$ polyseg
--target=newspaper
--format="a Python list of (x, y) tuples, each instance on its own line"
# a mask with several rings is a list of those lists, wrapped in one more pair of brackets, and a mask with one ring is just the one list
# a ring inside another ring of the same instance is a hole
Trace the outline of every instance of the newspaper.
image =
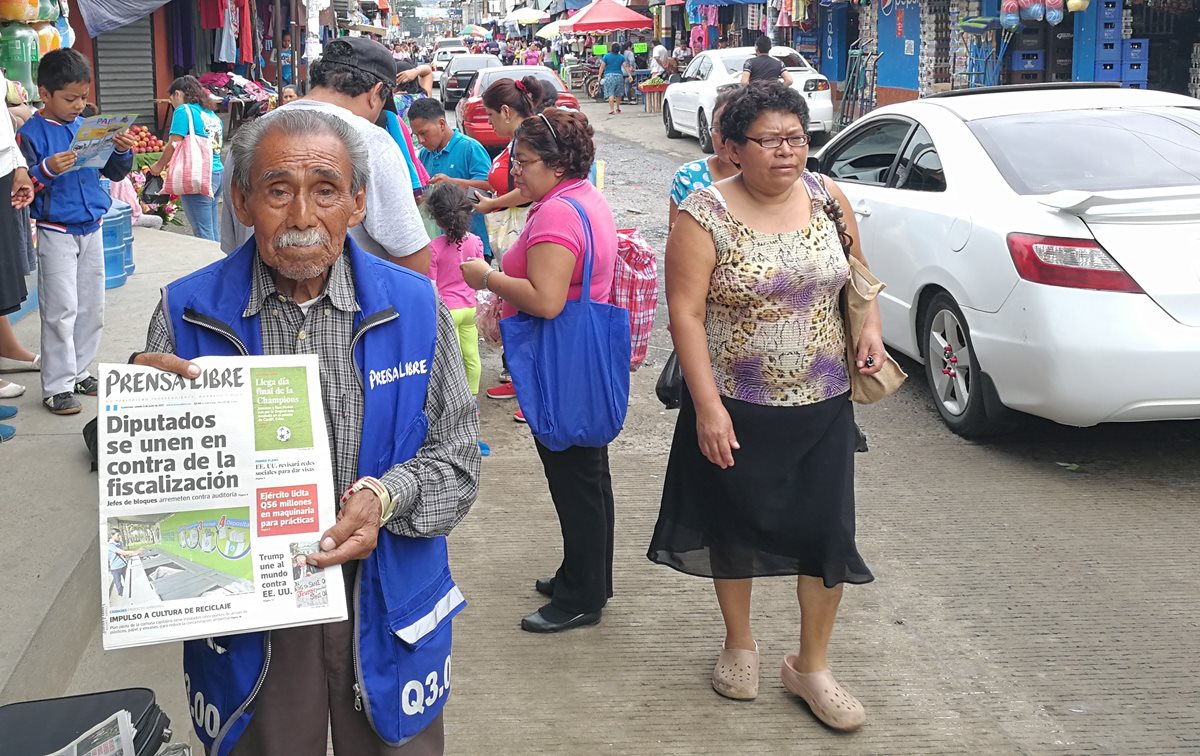
[(114, 139), (116, 135), (132, 126), (137, 120), (137, 115), (120, 115), (112, 116), (96, 115), (83, 120), (69, 148), (78, 155), (76, 162), (70, 170), (85, 168), (103, 168), (115, 149)]
[(97, 725), (63, 748), (46, 756), (136, 756), (134, 741), (134, 731), (130, 713), (124, 709), (115, 713), (103, 722)]
[(199, 358), (202, 374), (194, 380), (137, 365), (100, 365), (98, 444), (100, 550), (103, 647), (109, 649), (340, 620), (347, 616), (341, 567), (318, 569), (307, 565), (306, 556), (318, 550), (319, 536), (336, 522), (332, 470), (316, 355), (263, 357)]

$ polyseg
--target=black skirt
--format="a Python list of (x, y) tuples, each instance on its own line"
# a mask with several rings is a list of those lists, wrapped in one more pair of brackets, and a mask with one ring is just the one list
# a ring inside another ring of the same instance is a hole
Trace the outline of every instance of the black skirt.
[(803, 575), (821, 578), (827, 588), (843, 583), (865, 584), (874, 579), (855, 546), (854, 463), (856, 436), (852, 406), (847, 394), (804, 407), (774, 407), (721, 398), (731, 418), (740, 449), (734, 452), (734, 466), (724, 471), (707, 460), (699, 450), (694, 403), (685, 389), (672, 444), (659, 516), (647, 558), (688, 574), (721, 579), (740, 579), (764, 576)]
[[(22, 230), (18, 221), (18, 211), (13, 209), (9, 201), (13, 180), (13, 172), (0, 178), (0, 229), (0, 317), (17, 311), (27, 296), (24, 276), (26, 272), (25, 257), (20, 234)], [(23, 233), (28, 237), (29, 231), (26, 226)]]

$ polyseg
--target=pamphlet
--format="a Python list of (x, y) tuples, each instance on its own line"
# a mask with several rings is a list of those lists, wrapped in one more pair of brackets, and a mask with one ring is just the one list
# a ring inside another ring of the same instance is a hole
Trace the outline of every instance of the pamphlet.
[(307, 565), (307, 555), (318, 550), (320, 537), (336, 520), (330, 452), (315, 355), (252, 357), (206, 357), (195, 360), (203, 372), (195, 379), (136, 365), (102, 364), (100, 370), (98, 439), (100, 551), (103, 647), (110, 649), (341, 620), (347, 616), (341, 566), (319, 569)]
[(114, 116), (96, 115), (83, 120), (69, 148), (79, 156), (71, 170), (86, 168), (103, 168), (115, 149), (114, 138), (121, 132), (127, 129), (135, 123), (138, 115), (118, 115)]
[(124, 709), (117, 712), (79, 737), (63, 748), (46, 756), (137, 756), (134, 741), (134, 730), (130, 713)]

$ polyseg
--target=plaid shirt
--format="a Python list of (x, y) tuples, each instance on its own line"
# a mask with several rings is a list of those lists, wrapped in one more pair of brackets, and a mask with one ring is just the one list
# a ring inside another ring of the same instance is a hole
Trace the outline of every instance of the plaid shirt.
[[(477, 409), (467, 386), (453, 318), (439, 301), (436, 348), (428, 386), (425, 410), (429, 426), (424, 444), (413, 459), (391, 468), (380, 478), (397, 504), (394, 516), (385, 526), (396, 534), (414, 537), (446, 535), (466, 514), (477, 495), (481, 461), (477, 442), (479, 429)], [(256, 255), (251, 293), (243, 316), (260, 315), (263, 354), (316, 354), (319, 358), (321, 388), (332, 456), (335, 492), (345, 491), (356, 480), (365, 400), (350, 350), (358, 304), (349, 260), (343, 255), (333, 264), (325, 291), (304, 308), (277, 290), (270, 271)], [(146, 351), (175, 353), (161, 301), (150, 322)]]

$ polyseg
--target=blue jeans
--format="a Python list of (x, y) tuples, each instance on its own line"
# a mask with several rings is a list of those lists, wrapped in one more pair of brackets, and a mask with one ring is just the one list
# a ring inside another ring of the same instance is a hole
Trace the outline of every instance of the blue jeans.
[(124, 592), (123, 579), (126, 568), (110, 570), (117, 596), (123, 596)]
[(203, 195), (182, 195), (180, 199), (186, 216), (196, 237), (208, 240), (219, 241), (219, 226), (218, 201), (221, 195), (221, 185), (222, 171), (214, 171), (212, 175), (212, 181), (214, 196), (210, 197)]

